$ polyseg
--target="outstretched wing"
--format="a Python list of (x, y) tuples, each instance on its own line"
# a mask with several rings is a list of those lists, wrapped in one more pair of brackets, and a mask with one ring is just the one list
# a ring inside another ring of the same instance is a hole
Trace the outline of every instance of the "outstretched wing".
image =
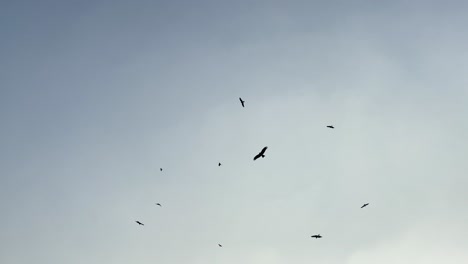
[(257, 159), (263, 155), (260, 153), (256, 155), (253, 160), (255, 161)]

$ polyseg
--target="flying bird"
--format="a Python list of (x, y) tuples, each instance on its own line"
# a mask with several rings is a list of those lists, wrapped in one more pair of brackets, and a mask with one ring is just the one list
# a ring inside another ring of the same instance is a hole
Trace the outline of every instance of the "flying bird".
[(156, 205), (161, 207), (163, 206), (159, 203), (156, 203)]
[(161, 171), (164, 169), (160, 168), (160, 172)]
[(221, 163), (218, 163), (218, 166), (221, 166)]
[(138, 224), (144, 226), (144, 224), (139, 221), (134, 221)]
[(255, 156), (253, 160), (255, 161), (257, 159), (261, 157), (264, 158), (265, 156), (264, 154), (267, 149), (267, 146), (263, 148), (260, 153), (259, 153)]
[(239, 99), (242, 105), (243, 108), (244, 106), (245, 101), (243, 101), (239, 96)]
[(317, 238), (321, 238), (323, 237), (319, 234), (317, 235), (313, 235), (310, 237), (314, 238), (319, 239)]
[(326, 127), (329, 128), (334, 129), (334, 126), (330, 125)]
[(220, 244), (217, 245), (220, 247), (222, 247), (222, 245)]
[(363, 208), (369, 205), (369, 203), (367, 203), (363, 205), (360, 207)]

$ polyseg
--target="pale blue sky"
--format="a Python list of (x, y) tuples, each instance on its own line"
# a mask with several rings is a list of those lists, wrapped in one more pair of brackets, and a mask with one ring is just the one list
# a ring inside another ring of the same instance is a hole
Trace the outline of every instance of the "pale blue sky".
[[(261, 1), (152, 1), (0, 1), (0, 242), (0, 263), (70, 264), (135, 263), (328, 263), (365, 264), (384, 263), (467, 263), (468, 208), (467, 203), (468, 96), (467, 3), (460, 1)], [(264, 146), (268, 146), (266, 158), (253, 162), (252, 157)], [(237, 97), (245, 99), (246, 107), (242, 109)], [(135, 224), (135, 219), (145, 223), (144, 228)], [(323, 239), (309, 238), (319, 232)], [(330, 124), (336, 125), (334, 131), (324, 127)], [(368, 201), (370, 206), (361, 210), (360, 206)]]

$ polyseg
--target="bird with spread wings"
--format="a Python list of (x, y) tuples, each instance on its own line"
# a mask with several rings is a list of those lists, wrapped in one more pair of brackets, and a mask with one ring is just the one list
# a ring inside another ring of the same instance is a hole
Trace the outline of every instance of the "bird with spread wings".
[(239, 97), (239, 99), (241, 103), (242, 107), (244, 107), (244, 105), (245, 101), (241, 100), (243, 99)]
[(255, 161), (257, 159), (261, 157), (264, 158), (265, 156), (264, 154), (268, 147), (266, 145), (261, 151), (261, 152), (256, 155), (253, 160)]

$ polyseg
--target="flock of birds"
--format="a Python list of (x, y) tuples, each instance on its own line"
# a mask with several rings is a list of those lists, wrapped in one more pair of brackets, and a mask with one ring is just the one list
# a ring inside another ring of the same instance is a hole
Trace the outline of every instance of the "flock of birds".
[[(254, 161), (261, 157), (262, 158), (266, 157), (265, 156), (265, 153), (268, 147), (266, 145), (259, 153), (255, 155), (253, 159)], [(319, 234), (315, 234), (317, 235), (311, 235), (311, 237), (317, 239), (323, 237)], [(245, 101), (241, 98), (239, 97), (242, 107), (245, 107)], [(144, 224), (139, 221), (134, 221), (139, 225), (144, 226)], [(369, 203), (366, 203), (361, 206), (361, 209), (369, 205)], [(332, 125), (328, 125), (327, 128), (334, 129), (334, 126)], [(157, 206), (161, 207), (163, 206), (159, 203), (156, 203)], [(222, 244), (218, 244), (219, 247), (223, 247)], [(219, 162), (218, 165), (219, 166), (223, 165)], [(160, 169), (161, 173), (163, 170), (161, 167)]]

